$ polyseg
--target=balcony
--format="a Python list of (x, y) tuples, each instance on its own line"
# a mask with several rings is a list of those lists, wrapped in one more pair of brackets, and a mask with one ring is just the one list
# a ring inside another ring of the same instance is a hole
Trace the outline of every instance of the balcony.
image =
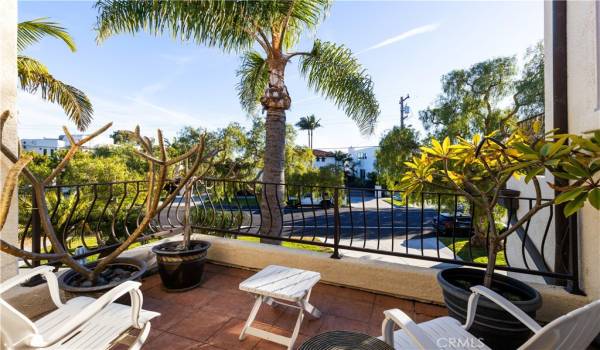
[[(142, 288), (144, 293), (144, 308), (162, 313), (160, 317), (152, 322), (152, 330), (144, 349), (281, 349), (285, 347), (249, 335), (242, 343), (238, 339), (240, 332), (254, 301), (252, 296), (238, 289), (239, 283), (255, 272), (251, 270), (229, 267), (210, 263), (205, 266), (204, 282), (201, 287), (182, 293), (167, 293), (162, 290), (158, 274), (144, 279)], [(300, 344), (308, 337), (330, 330), (352, 330), (380, 337), (384, 310), (398, 307), (419, 322), (447, 314), (446, 309), (437, 305), (412, 301), (391, 296), (323, 283), (319, 283), (312, 289), (311, 302), (324, 313), (319, 319), (305, 318), (296, 345)], [(264, 305), (259, 312), (255, 326), (278, 334), (289, 336), (297, 315), (288, 308)]]

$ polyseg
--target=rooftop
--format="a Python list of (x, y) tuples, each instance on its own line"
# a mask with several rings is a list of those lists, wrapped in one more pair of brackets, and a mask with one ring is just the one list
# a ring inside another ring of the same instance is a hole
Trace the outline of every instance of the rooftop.
[[(248, 335), (244, 341), (239, 341), (238, 337), (254, 301), (251, 295), (238, 289), (239, 283), (256, 272), (254, 271), (207, 263), (205, 267), (203, 283), (200, 287), (181, 293), (168, 293), (163, 291), (158, 273), (143, 280), (144, 309), (160, 312), (162, 316), (152, 321), (152, 331), (143, 349), (284, 349), (283, 346)], [(319, 283), (312, 289), (311, 302), (323, 313), (319, 319), (304, 318), (296, 346), (313, 335), (332, 330), (350, 330), (380, 336), (384, 310), (395, 308), (401, 309), (419, 322), (446, 314), (446, 309), (442, 307), (349, 288)], [(281, 306), (273, 307), (263, 304), (253, 326), (279, 334), (290, 336), (297, 314), (297, 310)]]

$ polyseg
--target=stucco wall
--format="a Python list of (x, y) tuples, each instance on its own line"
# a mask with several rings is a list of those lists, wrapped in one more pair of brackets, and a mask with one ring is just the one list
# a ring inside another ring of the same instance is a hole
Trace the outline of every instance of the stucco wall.
[[(567, 29), (568, 41), (567, 46), (568, 78), (568, 106), (569, 132), (580, 134), (591, 130), (600, 129), (600, 114), (598, 96), (598, 82), (599, 78), (597, 48), (600, 38), (597, 32), (597, 21), (600, 20), (595, 2), (591, 1), (568, 2), (567, 13)], [(600, 213), (588, 204), (581, 210), (579, 218), (580, 240), (581, 274), (583, 288), (590, 298), (596, 299), (600, 298)]]
[[(600, 6), (591, 1), (568, 2), (567, 11), (567, 39), (568, 115), (569, 133), (580, 134), (591, 130), (600, 129), (600, 89), (599, 74), (600, 64), (599, 49), (600, 36), (598, 32), (600, 17)], [(583, 289), (590, 299), (600, 299), (600, 220), (600, 213), (588, 204), (579, 212), (580, 281)], [(545, 64), (546, 130), (553, 128), (552, 79), (552, 2), (545, 2), (545, 51), (546, 59)]]
[[(0, 13), (0, 113), (6, 110), (10, 111), (12, 115), (7, 124), (2, 136), (3, 142), (16, 152), (17, 147), (16, 116), (16, 88), (17, 84), (16, 63), (16, 34), (17, 12), (17, 0), (3, 0)], [(12, 204), (13, 209), (10, 213), (6, 224), (0, 234), (3, 239), (9, 242), (16, 243), (17, 237), (17, 197), (15, 194)], [(0, 281), (16, 274), (16, 258), (0, 253)], [(4, 178), (10, 165), (4, 157), (2, 157), (0, 167), (0, 186), (4, 186)]]

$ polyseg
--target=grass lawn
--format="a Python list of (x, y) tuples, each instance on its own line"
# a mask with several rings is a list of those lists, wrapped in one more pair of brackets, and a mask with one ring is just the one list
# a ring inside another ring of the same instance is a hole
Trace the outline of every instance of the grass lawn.
[[(309, 243), (305, 244), (301, 243), (283, 241), (281, 245), (284, 247), (314, 251), (320, 252), (333, 253), (333, 249), (325, 247), (318, 246), (312, 245)], [(259, 243), (260, 238), (251, 236), (238, 236), (237, 240), (240, 240)], [(311, 241), (311, 239), (305, 238), (306, 241)], [(297, 237), (291, 237), (295, 239), (300, 239)]]
[[(457, 256), (466, 261), (470, 261), (469, 244), (469, 238), (465, 237), (456, 237), (453, 246), (453, 241), (451, 237), (439, 237), (440, 242), (447, 246), (450, 249), (455, 252)], [(473, 262), (487, 264), (488, 259), (485, 248), (481, 247), (476, 247), (472, 246), (471, 248), (472, 258)], [(501, 251), (497, 253), (496, 262), (496, 266), (506, 266), (505, 251)]]

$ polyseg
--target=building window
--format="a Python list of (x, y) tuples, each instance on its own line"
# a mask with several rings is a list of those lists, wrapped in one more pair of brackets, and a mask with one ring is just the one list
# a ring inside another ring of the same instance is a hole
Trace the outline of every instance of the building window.
[(43, 149), (43, 155), (46, 156), (47, 154), (47, 149)]
[(364, 152), (358, 152), (357, 155), (357, 159), (362, 160), (367, 159), (367, 154)]
[(366, 176), (366, 172), (365, 169), (360, 169), (360, 178), (363, 180), (365, 180)]

